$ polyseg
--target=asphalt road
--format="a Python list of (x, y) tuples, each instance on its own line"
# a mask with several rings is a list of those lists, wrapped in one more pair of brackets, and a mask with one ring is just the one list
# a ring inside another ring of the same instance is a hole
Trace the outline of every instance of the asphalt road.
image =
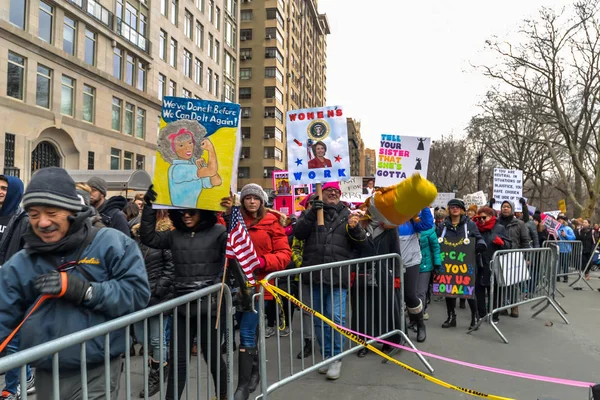
[[(521, 307), (519, 319), (502, 317), (499, 327), (511, 343), (505, 345), (488, 324), (484, 323), (478, 331), (470, 335), (465, 334), (470, 321), (469, 309), (458, 310), (458, 327), (454, 329), (440, 329), (446, 317), (444, 302), (431, 302), (428, 312), (431, 318), (427, 321), (428, 339), (417, 347), (421, 350), (447, 357), (494, 367), (547, 376), (600, 383), (600, 345), (597, 337), (600, 333), (600, 292), (587, 289), (576, 291), (561, 283), (557, 286), (567, 297), (558, 299), (567, 311), (570, 325), (566, 325), (551, 307), (532, 320), (530, 307)], [(323, 375), (313, 372), (271, 393), (267, 398), (275, 400), (342, 399), (353, 400), (378, 399), (410, 399), (445, 400), (472, 398), (468, 395), (432, 383), (392, 363), (382, 364), (380, 356), (370, 353), (363, 359), (350, 355), (343, 360), (342, 375), (338, 381), (327, 381)], [(434, 376), (449, 383), (482, 392), (515, 399), (571, 400), (588, 399), (588, 389), (577, 388), (504, 376), (430, 359), (430, 363), (435, 368)], [(290, 338), (281, 338), (281, 374), (283, 378), (290, 375), (290, 352), (292, 356), (294, 373), (302, 367), (295, 357), (300, 345), (298, 322), (297, 317), (294, 326), (293, 350), (289, 349)], [(278, 380), (277, 337), (267, 338), (268, 380), (270, 384)], [(135, 399), (142, 386), (141, 357), (134, 357), (132, 361), (131, 394)], [(201, 393), (197, 396), (197, 381), (193, 377), (190, 382), (190, 398), (209, 399), (206, 388), (206, 365), (201, 361)], [(414, 354), (402, 353), (395, 356), (399, 360), (423, 372), (427, 371)], [(119, 399), (125, 399), (125, 381), (123, 377)], [(591, 282), (594, 287), (600, 287), (600, 281), (597, 274)], [(192, 367), (196, 366), (196, 358), (192, 358)], [(304, 366), (310, 365), (310, 359)]]

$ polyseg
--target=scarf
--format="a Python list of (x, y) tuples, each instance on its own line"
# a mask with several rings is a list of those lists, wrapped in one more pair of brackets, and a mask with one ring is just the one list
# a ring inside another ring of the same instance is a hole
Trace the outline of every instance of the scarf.
[(499, 223), (506, 228), (507, 228), (508, 225), (513, 221), (514, 217), (515, 216), (511, 215), (507, 217), (505, 217), (501, 215), (498, 219), (498, 223)]
[(49, 253), (68, 253), (73, 251), (78, 248), (84, 242), (91, 227), (90, 217), (94, 214), (91, 208), (87, 208), (73, 216), (67, 217), (70, 223), (69, 229), (64, 237), (60, 240), (54, 243), (45, 243), (35, 234), (30, 223), (23, 238), (25, 242), (24, 248), (28, 254), (40, 253), (44, 254)]
[(487, 219), (485, 223), (483, 223), (478, 219), (476, 220), (476, 224), (480, 232), (484, 232), (491, 231), (495, 225), (498, 219), (494, 216), (492, 216), (488, 219)]

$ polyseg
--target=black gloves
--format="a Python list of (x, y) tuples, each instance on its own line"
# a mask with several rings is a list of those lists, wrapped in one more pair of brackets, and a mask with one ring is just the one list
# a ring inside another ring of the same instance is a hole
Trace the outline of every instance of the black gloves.
[(148, 190), (144, 196), (144, 201), (146, 205), (151, 206), (152, 206), (152, 203), (156, 201), (157, 195), (157, 194), (153, 189), (153, 185), (150, 185), (149, 189), (148, 187)]
[(526, 205), (527, 204), (525, 199), (521, 197), (519, 200), (519, 203), (523, 205)]
[(493, 206), (496, 202), (495, 198), (491, 198), (489, 202), (490, 207), (494, 207)]
[[(91, 284), (85, 280), (74, 275), (70, 275), (56, 271), (51, 271), (53, 272), (38, 276), (35, 280), (34, 285), (41, 295), (54, 295), (54, 297), (61, 297), (77, 305), (81, 304), (87, 291)], [(64, 294), (60, 296), (63, 284), (63, 280), (65, 280), (66, 290)]]
[(313, 209), (316, 211), (323, 209), (324, 205), (323, 201), (317, 199), (313, 201), (312, 205), (312, 209)]
[(434, 265), (433, 268), (434, 273), (436, 274), (440, 274), (441, 272), (441, 265)]
[(476, 248), (476, 252), (479, 253), (483, 253), (486, 249), (487, 247), (485, 243), (477, 243)]

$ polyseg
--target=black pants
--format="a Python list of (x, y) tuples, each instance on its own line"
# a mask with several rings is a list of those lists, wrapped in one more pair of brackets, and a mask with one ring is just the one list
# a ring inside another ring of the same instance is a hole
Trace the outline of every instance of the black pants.
[[(420, 269), (419, 265), (415, 265), (406, 268), (404, 275), (404, 298), (407, 308), (415, 308), (419, 306), (420, 302), (418, 295), (418, 285)], [(424, 303), (422, 307), (425, 307)]]
[[(497, 304), (496, 299), (491, 299), (491, 286), (486, 286), (477, 284), (475, 288), (475, 292), (478, 311), (480, 317), (484, 317), (495, 308), (496, 308)], [(498, 293), (497, 287), (495, 290), (497, 297)], [(487, 301), (487, 308), (486, 305), (486, 299)]]
[[(454, 312), (456, 308), (456, 298), (451, 298), (447, 297), (445, 298), (448, 314), (449, 314)], [(470, 299), (466, 299), (472, 314), (477, 314), (477, 305), (475, 297)]]
[[(221, 340), (225, 331), (224, 326), (225, 321), (224, 318), (220, 318), (221, 332), (221, 336), (215, 328), (216, 322), (216, 316), (211, 316), (210, 321), (206, 315), (201, 315), (200, 325), (201, 333), (197, 333), (198, 323), (196, 316), (190, 316), (190, 327), (189, 344), (190, 352), (193, 345), (193, 340), (198, 335), (197, 343), (201, 349), (202, 355), (207, 365), (210, 365), (211, 373), (216, 393), (225, 394), (227, 390), (227, 371), (225, 361), (221, 354)], [(184, 389), (186, 381), (186, 361), (189, 360), (191, 355), (187, 353), (186, 338), (186, 316), (178, 313), (171, 329), (171, 336), (170, 349), (171, 359), (169, 365), (169, 370), (167, 392), (167, 399), (171, 400), (180, 399)], [(174, 390), (174, 356), (176, 350), (177, 351), (178, 363), (177, 375), (177, 396), (173, 396)], [(175, 323), (177, 323), (177, 341), (175, 341)], [(210, 360), (207, 360), (209, 350), (208, 346), (210, 336)], [(177, 349), (173, 348), (177, 342)], [(217, 366), (219, 360), (221, 366)], [(219, 376), (219, 384), (216, 383)]]
[(591, 262), (587, 265), (587, 269), (586, 266), (592, 255), (591, 253), (582, 253), (582, 269), (584, 270), (584, 274), (586, 275), (589, 274), (592, 264)]

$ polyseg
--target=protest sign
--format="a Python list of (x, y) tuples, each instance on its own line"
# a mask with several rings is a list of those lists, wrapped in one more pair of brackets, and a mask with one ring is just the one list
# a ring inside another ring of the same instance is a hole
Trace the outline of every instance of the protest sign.
[(448, 192), (444, 193), (438, 192), (438, 194), (436, 198), (432, 204), (431, 203), (431, 207), (447, 207), (447, 203), (452, 199), (454, 199), (456, 194), (453, 192)]
[(157, 197), (155, 204), (164, 208), (199, 208), (217, 211), (223, 210), (220, 204), (222, 198), (229, 196), (236, 155), (236, 145), (240, 115), (240, 108), (238, 104), (174, 97), (164, 97), (154, 172), (153, 182)]
[(431, 138), (382, 134), (377, 159), (376, 186), (385, 187), (396, 184), (411, 176), (415, 172), (426, 178), (428, 166)]
[(562, 199), (558, 201), (558, 206), (560, 211), (565, 214), (567, 212), (567, 208), (565, 199)]
[(545, 214), (542, 214), (542, 222), (543, 224), (546, 228), (549, 234), (553, 236), (558, 239), (558, 229), (562, 226), (560, 222), (555, 219), (554, 217), (547, 213), (543, 213)]
[(306, 196), (310, 195), (311, 191), (311, 185), (299, 185), (293, 186), (294, 200), (294, 210), (293, 210), (295, 214), (299, 215), (299, 213), (305, 209), (300, 203), (304, 200)]
[(372, 195), (376, 188), (378, 188), (375, 184), (375, 178), (373, 177), (363, 177), (362, 180), (362, 194), (367, 196), (367, 197)]
[(439, 273), (434, 274), (433, 285), (433, 295), (455, 298), (474, 298), (476, 265), (475, 250), (475, 240), (469, 240), (469, 244), (465, 244), (465, 239), (460, 239), (459, 242), (453, 243), (444, 238), (440, 246), (440, 253), (442, 265)]
[(483, 191), (480, 191), (475, 193), (466, 195), (464, 198), (464, 202), (466, 207), (470, 206), (471, 205), (475, 205), (479, 207), (487, 204), (487, 197)]
[(363, 177), (350, 177), (349, 180), (340, 183), (342, 193), (340, 199), (341, 201), (353, 203), (361, 203), (365, 201), (369, 196), (363, 193)]
[(294, 197), (290, 195), (277, 195), (274, 200), (273, 208), (278, 211), (288, 216), (293, 212), (294, 202)]
[(522, 206), (519, 201), (522, 196), (522, 170), (513, 170), (498, 168), (494, 168), (494, 183), (493, 196), (496, 201), (493, 209), (500, 210), (502, 202), (506, 200), (511, 201), (514, 205), (515, 209), (513, 211), (522, 212)]
[(560, 210), (556, 210), (552, 211), (546, 211), (542, 213), (548, 215), (549, 215), (556, 219), (561, 212)]
[(287, 111), (286, 115), (287, 121), (287, 137), (288, 167), (290, 183), (294, 185), (346, 181), (350, 176), (350, 165), (346, 117), (344, 116), (342, 107), (337, 106)]
[(277, 196), (282, 195), (292, 195), (292, 188), (289, 181), (288, 175), (288, 171), (273, 171), (272, 175), (273, 187), (274, 191)]

